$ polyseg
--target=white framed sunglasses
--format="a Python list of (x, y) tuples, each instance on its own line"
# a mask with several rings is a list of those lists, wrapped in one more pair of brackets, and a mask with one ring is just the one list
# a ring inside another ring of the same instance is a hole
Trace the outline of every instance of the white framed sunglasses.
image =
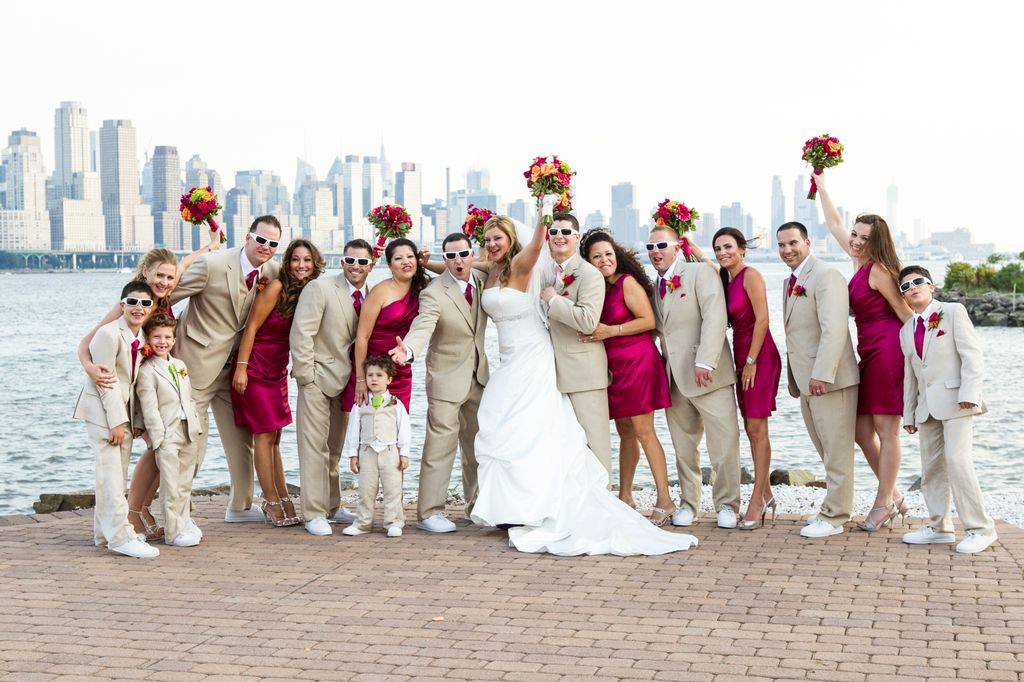
[(553, 227), (548, 229), (549, 236), (558, 236), (559, 234), (566, 237), (570, 236), (576, 232), (573, 228), (555, 228)]
[(153, 300), (134, 297), (125, 297), (120, 301), (128, 307), (141, 307), (145, 309), (151, 308), (154, 304)]
[(659, 250), (663, 250), (668, 249), (671, 243), (666, 241), (660, 241), (662, 242), (646, 243), (646, 249), (649, 251)]
[(280, 242), (277, 240), (272, 240), (261, 235), (257, 234), (253, 234), (253, 238), (257, 243), (257, 244), (270, 246), (268, 248), (277, 248)]
[(899, 287), (900, 293), (905, 293), (915, 287), (927, 285), (932, 283), (928, 278), (921, 276), (900, 283)]
[(472, 250), (466, 249), (467, 250), (451, 251), (445, 251), (443, 255), (445, 259), (450, 260), (454, 260), (457, 258), (468, 258)]
[(366, 266), (370, 264), (371, 260), (370, 258), (360, 257), (344, 256), (343, 261), (345, 264), (352, 265), (356, 264), (362, 266)]

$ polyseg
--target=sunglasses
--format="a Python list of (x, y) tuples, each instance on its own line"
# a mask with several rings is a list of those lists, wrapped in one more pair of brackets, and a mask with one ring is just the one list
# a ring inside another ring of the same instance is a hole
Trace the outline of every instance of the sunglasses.
[(257, 244), (270, 246), (268, 247), (272, 248), (277, 248), (279, 244), (279, 241), (269, 239), (261, 235), (255, 234), (254, 233), (253, 238), (257, 243)]
[(567, 237), (575, 233), (575, 231), (571, 228), (549, 228), (548, 232), (549, 236), (556, 236), (560, 234)]
[(447, 252), (449, 251), (444, 252), (444, 257), (449, 260), (454, 260), (457, 258), (468, 258), (472, 250), (465, 250), (455, 251)]
[(916, 277), (916, 278), (902, 282), (899, 286), (900, 293), (905, 293), (912, 288), (932, 283), (927, 277)]
[(122, 303), (129, 307), (141, 307), (147, 309), (153, 306), (153, 300), (149, 299), (144, 299), (133, 297), (126, 297), (122, 299)]
[(342, 261), (346, 264), (350, 265), (357, 264), (361, 266), (365, 266), (371, 264), (371, 258), (360, 257), (344, 256)]
[(646, 244), (646, 248), (648, 251), (659, 250), (664, 250), (670, 247), (670, 242), (662, 241), (663, 242), (649, 243)]

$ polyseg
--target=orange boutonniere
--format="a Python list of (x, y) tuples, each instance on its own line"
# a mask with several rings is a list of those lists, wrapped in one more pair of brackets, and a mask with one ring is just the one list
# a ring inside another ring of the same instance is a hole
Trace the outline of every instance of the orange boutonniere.
[(185, 378), (189, 375), (188, 374), (187, 368), (181, 368), (179, 371), (179, 375), (181, 378)]
[[(930, 331), (935, 330), (939, 325), (943, 318), (943, 313), (940, 311), (936, 311), (928, 318), (927, 325), (927, 329)], [(940, 336), (942, 333), (940, 330)]]
[[(682, 285), (681, 279), (680, 275), (676, 275), (670, 280), (666, 281), (666, 285), (669, 292), (673, 293), (676, 291), (681, 289)], [(685, 297), (686, 293), (681, 291), (680, 292), (680, 298)]]
[(141, 362), (144, 362), (150, 358), (155, 354), (153, 348), (149, 344), (145, 344), (140, 348), (139, 353), (142, 358)]
[(256, 284), (256, 288), (258, 292), (263, 291), (269, 283), (269, 280), (267, 276), (262, 276), (257, 280)]

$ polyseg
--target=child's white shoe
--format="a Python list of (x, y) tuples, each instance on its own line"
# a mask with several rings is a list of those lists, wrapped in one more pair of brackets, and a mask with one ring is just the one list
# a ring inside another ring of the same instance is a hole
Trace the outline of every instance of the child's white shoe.
[(993, 544), (997, 539), (997, 535), (994, 531), (988, 534), (972, 531), (968, 531), (966, 536), (956, 547), (956, 552), (970, 554), (981, 552)]
[(342, 530), (342, 534), (349, 536), (355, 536), (367, 533), (369, 531), (361, 529), (357, 523), (353, 523)]
[(388, 527), (387, 532), (387, 537), (401, 537), (403, 533), (401, 526), (396, 524)]

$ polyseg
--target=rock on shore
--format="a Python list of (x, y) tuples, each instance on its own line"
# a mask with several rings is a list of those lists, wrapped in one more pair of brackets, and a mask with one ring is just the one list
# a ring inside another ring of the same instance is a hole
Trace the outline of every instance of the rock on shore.
[(1002, 293), (993, 291), (984, 293), (968, 293), (952, 290), (936, 290), (936, 297), (939, 301), (960, 303), (965, 306), (973, 323), (977, 326), (1002, 327), (1024, 327), (1024, 296), (1016, 296), (1011, 293)]

